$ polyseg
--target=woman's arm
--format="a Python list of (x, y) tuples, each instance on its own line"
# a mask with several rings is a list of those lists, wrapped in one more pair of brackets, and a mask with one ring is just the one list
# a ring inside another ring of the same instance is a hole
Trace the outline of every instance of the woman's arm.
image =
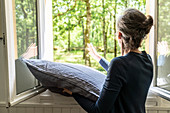
[(104, 58), (101, 58), (99, 62), (102, 67), (107, 71), (108, 71), (109, 62)]
[(88, 54), (92, 56), (95, 60), (99, 62), (100, 61), (102, 57), (98, 54), (96, 50), (91, 43), (86, 45), (88, 46), (87, 50), (90, 52)]
[(78, 94), (72, 94), (73, 97), (84, 110), (89, 113), (96, 113), (94, 112), (95, 104), (96, 102), (89, 100), (89, 99), (82, 96)]
[(79, 103), (81, 107), (89, 113), (110, 113), (110, 111), (114, 110), (114, 107), (115, 101), (117, 98), (124, 82), (125, 82), (122, 76), (121, 75), (121, 65), (119, 61), (119, 60), (115, 59), (117, 60), (112, 60), (112, 61), (109, 66), (108, 71), (107, 77), (105, 82), (103, 86), (103, 88), (100, 94), (100, 96), (96, 102), (93, 102), (88, 99), (84, 97), (79, 95), (73, 94), (73, 96), (78, 103)]
[(87, 44), (89, 53), (89, 55), (91, 55), (94, 59), (98, 61), (103, 68), (107, 71), (108, 69), (109, 62), (105, 59), (100, 56), (97, 52), (95, 48), (94, 48), (92, 44)]

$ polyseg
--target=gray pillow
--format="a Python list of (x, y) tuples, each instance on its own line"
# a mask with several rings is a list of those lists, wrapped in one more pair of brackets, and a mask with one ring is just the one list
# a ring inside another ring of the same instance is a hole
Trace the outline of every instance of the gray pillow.
[(91, 100), (96, 101), (98, 97), (104, 83), (106, 76), (100, 72), (92, 68), (82, 65), (79, 64), (63, 63), (52, 62), (43, 60), (33, 59), (28, 60), (22, 59), (27, 65), (27, 66), (34, 76), (41, 82), (43, 86), (49, 89), (54, 92), (62, 93), (64, 87), (74, 93), (77, 93), (84, 96), (85, 97), (90, 99)]

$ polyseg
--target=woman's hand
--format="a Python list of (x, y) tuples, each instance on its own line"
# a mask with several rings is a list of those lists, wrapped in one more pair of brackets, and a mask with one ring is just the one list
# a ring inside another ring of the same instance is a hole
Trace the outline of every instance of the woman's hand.
[(158, 46), (157, 44), (159, 54), (162, 55), (168, 55), (169, 50), (168, 46), (168, 42), (166, 41), (165, 41), (158, 42)]
[(23, 58), (28, 59), (32, 57), (37, 56), (37, 48), (36, 43), (32, 43), (27, 49), (26, 51), (22, 56)]
[(89, 52), (88, 54), (92, 56), (93, 58), (99, 62), (101, 60), (101, 56), (97, 53), (96, 49), (94, 48), (92, 44), (87, 44), (88, 48), (87, 48)]
[(63, 93), (69, 93), (67, 94), (72, 95), (72, 92), (69, 90), (65, 88), (64, 87)]

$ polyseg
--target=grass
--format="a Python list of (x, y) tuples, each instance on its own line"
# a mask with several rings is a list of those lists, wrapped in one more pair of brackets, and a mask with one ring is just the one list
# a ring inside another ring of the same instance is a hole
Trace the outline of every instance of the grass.
[[(85, 65), (85, 60), (83, 58), (83, 51), (69, 51), (71, 52), (59, 50), (54, 50), (54, 61), (57, 62), (61, 62), (61, 63), (65, 62), (69, 63), (80, 64)], [(105, 74), (107, 73), (95, 59), (91, 58), (91, 67), (98, 70), (103, 73)], [(109, 62), (110, 62), (114, 55), (113, 53), (107, 53), (106, 57)], [(101, 52), (98, 53), (102, 56), (104, 54)]]

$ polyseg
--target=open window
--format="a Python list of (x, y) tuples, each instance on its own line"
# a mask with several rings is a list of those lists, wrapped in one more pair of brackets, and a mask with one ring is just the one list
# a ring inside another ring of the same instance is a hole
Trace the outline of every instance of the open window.
[(155, 0), (155, 20), (155, 28), (153, 32), (154, 32), (154, 41), (151, 42), (154, 46), (153, 52), (155, 68), (154, 72), (155, 78), (154, 86), (156, 87), (152, 88), (152, 90), (160, 96), (168, 100), (170, 100), (170, 30), (169, 32), (170, 24), (170, 18), (169, 14), (170, 6), (170, 1), (166, 0)]
[[(46, 8), (46, 5), (50, 4), (47, 1), (43, 0), (3, 0), (1, 1), (3, 8), (3, 12), (2, 14), (4, 15), (2, 20), (5, 22), (3, 26), (0, 26), (5, 29), (3, 31), (5, 35), (4, 52), (6, 59), (3, 59), (6, 61), (7, 69), (6, 83), (7, 83), (6, 87), (8, 96), (7, 99), (7, 107), (13, 106), (14, 105), (25, 100), (34, 96), (44, 91), (45, 90), (41, 85), (35, 78), (28, 69), (25, 64), (21, 62), (20, 58), (31, 59), (40, 59), (53, 60), (52, 56), (53, 56), (53, 48), (52, 25), (52, 16), (47, 18), (45, 18), (45, 14), (52, 15), (52, 11), (50, 11), (50, 7)], [(48, 20), (51, 19), (50, 21)]]
[(39, 54), (38, 49), (40, 45), (39, 46), (38, 33), (37, 14), (37, 0), (33, 0), (28, 2), (27, 1), (19, 0), (15, 0), (15, 2), (13, 5), (13, 12), (14, 34), (14, 44), (15, 54), (16, 80), (16, 94), (19, 94), (29, 89), (36, 88), (40, 85), (36, 79), (32, 75), (27, 68), (19, 59), (21, 57), (28, 59), (35, 58), (33, 59), (37, 59), (39, 58)]

